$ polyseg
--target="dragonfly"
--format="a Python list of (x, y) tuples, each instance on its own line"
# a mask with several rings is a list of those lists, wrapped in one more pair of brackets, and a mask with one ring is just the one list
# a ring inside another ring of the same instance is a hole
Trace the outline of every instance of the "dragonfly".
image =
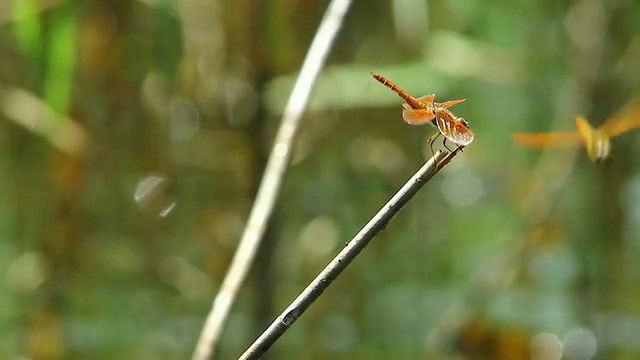
[(611, 149), (611, 139), (633, 129), (640, 127), (640, 98), (633, 101), (627, 106), (623, 112), (617, 113), (611, 116), (599, 127), (594, 127), (582, 116), (576, 116), (576, 125), (577, 131), (533, 133), (515, 133), (512, 137), (516, 145), (527, 148), (555, 148), (579, 146), (581, 145), (586, 148), (589, 159), (594, 162), (603, 161), (609, 157)]
[(403, 110), (402, 114), (404, 121), (411, 125), (423, 125), (429, 123), (433, 124), (438, 128), (439, 132), (435, 133), (428, 141), (430, 149), (433, 155), (433, 143), (441, 133), (444, 137), (443, 144), (447, 150), (452, 151), (446, 144), (447, 140), (455, 144), (460, 148), (467, 146), (473, 142), (475, 136), (470, 129), (467, 121), (463, 118), (455, 116), (448, 108), (452, 106), (466, 101), (466, 99), (453, 100), (442, 102), (435, 102), (435, 94), (426, 95), (416, 98), (412, 96), (403, 90), (397, 85), (379, 74), (371, 72), (372, 77), (398, 94), (406, 102), (402, 104)]

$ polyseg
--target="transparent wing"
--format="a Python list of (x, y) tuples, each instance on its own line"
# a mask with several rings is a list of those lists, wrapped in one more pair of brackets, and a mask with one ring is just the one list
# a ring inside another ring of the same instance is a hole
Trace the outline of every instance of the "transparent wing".
[(432, 110), (422, 109), (413, 109), (407, 104), (403, 104), (404, 109), (402, 113), (403, 118), (406, 123), (413, 125), (422, 125), (427, 123), (433, 120), (435, 116), (434, 112)]
[(442, 102), (438, 103), (439, 102), (434, 102), (435, 106), (448, 108), (452, 106), (466, 101), (466, 99), (460, 99), (458, 100), (454, 100)]
[(581, 145), (581, 136), (576, 130), (571, 132), (556, 132), (534, 133), (516, 133), (512, 135), (512, 139), (517, 146), (527, 148), (550, 148), (573, 147)]
[(475, 136), (471, 130), (462, 123), (457, 123), (450, 127), (451, 131), (445, 135), (447, 139), (459, 146), (466, 146), (470, 145), (473, 141)]
[(417, 100), (423, 103), (424, 103), (425, 107), (427, 106), (429, 107), (433, 106), (435, 98), (435, 94), (429, 94), (417, 98)]
[(636, 98), (629, 103), (622, 112), (614, 114), (603, 123), (599, 129), (610, 138), (617, 136), (627, 131), (640, 127), (640, 98)]
[(447, 110), (442, 111), (437, 111), (438, 115), (436, 118), (436, 124), (441, 134), (444, 136), (450, 141), (459, 146), (468, 146), (474, 139), (474, 135), (468, 127), (457, 119), (456, 117)]
[(417, 98), (417, 101), (422, 104), (421, 108), (430, 109), (435, 106), (436, 107), (443, 107), (448, 108), (455, 105), (466, 101), (466, 99), (453, 100), (442, 102), (435, 102), (435, 94), (429, 94)]

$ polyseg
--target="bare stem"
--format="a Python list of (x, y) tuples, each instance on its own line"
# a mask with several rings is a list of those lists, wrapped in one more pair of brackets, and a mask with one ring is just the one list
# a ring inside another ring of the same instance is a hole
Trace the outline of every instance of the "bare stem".
[(233, 304), (250, 268), (265, 231), (267, 223), (270, 217), (289, 162), (293, 141), (312, 88), (322, 67), (352, 0), (332, 0), (320, 25), (305, 59), (300, 73), (285, 109), (282, 121), (274, 142), (256, 198), (237, 250), (206, 320), (192, 358), (196, 360), (205, 360), (211, 358), (215, 351)]
[(275, 320), (245, 352), (239, 359), (247, 360), (260, 358), (323, 292), (331, 283), (387, 224), (393, 217), (417, 192), (431, 178), (457, 154), (458, 150), (446, 155), (440, 150), (422, 166), (402, 187), (345, 246), (338, 254), (281, 314)]

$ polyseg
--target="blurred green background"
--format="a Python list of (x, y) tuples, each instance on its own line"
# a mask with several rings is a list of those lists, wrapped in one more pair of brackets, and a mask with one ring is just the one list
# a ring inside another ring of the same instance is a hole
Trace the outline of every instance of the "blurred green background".
[[(640, 131), (626, 133), (612, 141), (612, 158), (601, 164), (590, 163), (583, 149), (529, 150), (513, 147), (511, 133), (575, 129), (575, 114), (583, 114), (597, 126), (637, 94), (640, 86), (640, 4), (636, 1), (396, 0), (356, 2), (349, 11), (303, 120), (289, 171), (259, 257), (231, 315), (218, 358), (236, 358), (420, 165), (427, 157), (426, 139), (436, 130), (406, 125), (401, 119), (401, 99), (369, 76), (377, 71), (416, 96), (435, 92), (440, 100), (468, 98), (451, 110), (469, 121), (477, 140), (440, 172), (403, 210), (268, 353), (269, 359), (557, 359), (562, 343), (566, 359), (640, 359), (640, 201)], [(189, 359), (205, 317), (231, 259), (251, 205), (282, 110), (328, 1), (128, 0), (9, 0), (0, 3), (0, 357), (10, 359)]]

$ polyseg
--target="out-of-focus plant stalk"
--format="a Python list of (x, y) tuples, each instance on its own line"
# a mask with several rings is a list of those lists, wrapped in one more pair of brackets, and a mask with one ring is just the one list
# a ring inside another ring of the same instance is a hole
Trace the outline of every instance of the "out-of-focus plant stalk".
[(305, 59), (303, 65), (284, 112), (282, 121), (274, 142), (256, 198), (237, 250), (205, 322), (193, 356), (194, 360), (210, 359), (214, 352), (233, 304), (250, 268), (264, 233), (271, 214), (289, 162), (293, 143), (302, 115), (307, 105), (310, 93), (343, 21), (352, 0), (333, 0), (329, 5)]

